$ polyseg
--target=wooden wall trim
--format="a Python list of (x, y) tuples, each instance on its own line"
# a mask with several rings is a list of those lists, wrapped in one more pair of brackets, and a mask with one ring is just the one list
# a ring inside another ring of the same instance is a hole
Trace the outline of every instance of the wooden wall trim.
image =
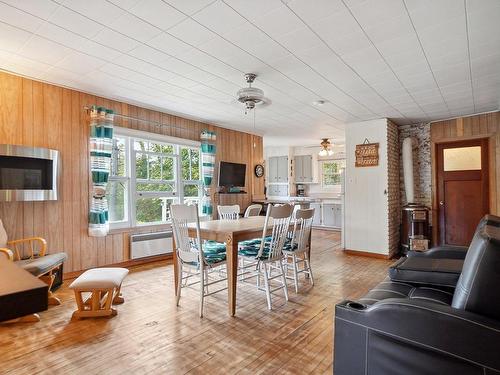
[(59, 201), (31, 202), (0, 202), (0, 216), (11, 239), (23, 238), (36, 235), (47, 239), (49, 252), (65, 251), (69, 257), (64, 267), (66, 272), (78, 271), (94, 267), (121, 263), (129, 260), (129, 233), (156, 231), (166, 228), (162, 226), (147, 228), (131, 228), (113, 231), (105, 238), (88, 237), (88, 215), (90, 180), (88, 151), (89, 135), (88, 113), (84, 110), (84, 106), (95, 105), (111, 108), (117, 113), (176, 126), (164, 127), (131, 119), (116, 118), (116, 126), (198, 141), (202, 128), (217, 132), (217, 147), (216, 162), (223, 160), (248, 164), (246, 194), (227, 197), (224, 203), (231, 204), (238, 203), (244, 209), (251, 202), (253, 195), (261, 197), (264, 191), (264, 181), (253, 176), (254, 165), (263, 161), (262, 137), (220, 127), (120, 102), (6, 73), (0, 72), (0, 143), (52, 148), (60, 151), (62, 168), (59, 188), (61, 193)]
[(391, 255), (376, 253), (363, 251), (359, 250), (346, 249), (342, 250), (348, 255), (361, 256), (373, 258), (382, 259), (391, 259)]

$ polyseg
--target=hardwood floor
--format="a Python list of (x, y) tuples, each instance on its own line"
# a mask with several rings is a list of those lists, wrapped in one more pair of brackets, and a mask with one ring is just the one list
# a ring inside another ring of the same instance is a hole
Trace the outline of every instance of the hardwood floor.
[(223, 292), (206, 298), (205, 318), (198, 318), (198, 289), (183, 289), (180, 308), (176, 308), (173, 287), (173, 266), (163, 263), (138, 267), (132, 270), (123, 286), (124, 304), (117, 306), (118, 315), (110, 319), (105, 318), (69, 321), (76, 306), (72, 292), (67, 287), (67, 282), (56, 294), (63, 302), (61, 306), (56, 306), (41, 314), (42, 321), (38, 323), (0, 324), (1, 374), (227, 374), (332, 374), (333, 326), (334, 304), (346, 298), (357, 298), (385, 277), (390, 261), (344, 254), (339, 248), (339, 234), (335, 232), (314, 230), (312, 246), (312, 266), (315, 278), (315, 287), (303, 281), (298, 295), (293, 292), (293, 286), (289, 284), (290, 301), (284, 305), (284, 299), (278, 296), (273, 299), (273, 311), (268, 312), (264, 292), (257, 291), (254, 285), (238, 284), (237, 316), (232, 318), (227, 315), (227, 292)]

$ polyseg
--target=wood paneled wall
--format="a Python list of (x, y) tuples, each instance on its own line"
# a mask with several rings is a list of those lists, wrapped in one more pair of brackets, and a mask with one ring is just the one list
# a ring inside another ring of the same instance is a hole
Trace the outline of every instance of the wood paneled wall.
[(90, 179), (88, 149), (89, 125), (87, 112), (82, 108), (94, 104), (113, 109), (117, 113), (177, 126), (175, 128), (128, 120), (116, 120), (117, 125), (130, 128), (194, 140), (198, 140), (202, 128), (217, 132), (217, 165), (220, 160), (247, 163), (247, 195), (238, 195), (237, 202), (244, 208), (251, 202), (252, 196), (261, 197), (264, 193), (264, 181), (253, 176), (254, 165), (263, 162), (262, 137), (230, 130), (167, 114), (16, 76), (0, 72), (0, 143), (50, 148), (60, 150), (62, 163), (59, 189), (61, 194), (58, 201), (32, 202), (10, 202), (0, 203), (0, 215), (10, 239), (40, 236), (47, 239), (49, 252), (65, 251), (68, 255), (65, 272), (81, 270), (97, 266), (120, 263), (129, 260), (129, 234), (164, 229), (164, 226), (112, 231), (108, 236), (101, 238), (88, 237), (87, 230)]
[(490, 213), (499, 215), (500, 211), (500, 172), (497, 171), (500, 166), (500, 112), (488, 113), (442, 121), (431, 123), (430, 129), (431, 137), (432, 181), (432, 200), (433, 236), (436, 240), (437, 232), (438, 208), (436, 183), (435, 162), (435, 145), (440, 143), (479, 138), (489, 138), (489, 168), (490, 174), (489, 178), (490, 188)]

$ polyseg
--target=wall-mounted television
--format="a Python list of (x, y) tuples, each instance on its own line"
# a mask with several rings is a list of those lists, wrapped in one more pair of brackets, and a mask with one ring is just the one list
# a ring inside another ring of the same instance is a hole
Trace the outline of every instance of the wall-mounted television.
[(246, 164), (233, 163), (221, 161), (219, 167), (219, 176), (218, 183), (219, 187), (245, 187)]
[(0, 145), (0, 201), (27, 201), (50, 200), (57, 200), (58, 196), (57, 191), (59, 163), (59, 152), (55, 150), (15, 145)]

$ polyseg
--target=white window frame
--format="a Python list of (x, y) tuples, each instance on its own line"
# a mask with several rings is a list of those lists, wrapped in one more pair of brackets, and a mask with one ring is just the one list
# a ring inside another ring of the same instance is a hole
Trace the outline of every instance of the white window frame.
[[(326, 190), (331, 189), (332, 191), (336, 187), (341, 185), (341, 182), (334, 184), (330, 185), (325, 183), (324, 173), (323, 171), (323, 167), (325, 163), (342, 163), (342, 161), (345, 165), (345, 159), (327, 159), (325, 160), (321, 160), (319, 164), (319, 172), (321, 181), (321, 185), (322, 189)], [(338, 174), (341, 174), (340, 170)]]
[[(130, 129), (127, 128), (115, 127), (115, 138), (125, 138), (125, 143), (126, 177), (110, 176), (110, 181), (120, 181), (126, 183), (125, 210), (125, 220), (117, 222), (110, 222), (111, 229), (160, 225), (168, 224), (170, 221), (153, 222), (141, 224), (137, 223), (136, 216), (136, 200), (141, 197), (148, 198), (153, 198), (157, 197), (162, 198), (176, 198), (179, 203), (184, 203), (184, 185), (199, 185), (199, 195), (197, 199), (201, 202), (203, 193), (202, 189), (201, 172), (201, 152), (200, 155), (200, 170), (199, 172), (200, 180), (182, 180), (182, 174), (180, 158), (181, 148), (188, 148), (200, 151), (200, 142)], [(172, 183), (172, 180), (148, 180), (132, 178), (136, 173), (136, 153), (141, 153), (155, 156), (172, 157), (174, 160), (174, 180), (175, 192), (137, 192), (137, 183), (143, 182)], [(149, 152), (151, 151), (139, 151), (134, 149), (134, 142), (137, 140), (159, 143), (173, 146), (173, 154)]]

